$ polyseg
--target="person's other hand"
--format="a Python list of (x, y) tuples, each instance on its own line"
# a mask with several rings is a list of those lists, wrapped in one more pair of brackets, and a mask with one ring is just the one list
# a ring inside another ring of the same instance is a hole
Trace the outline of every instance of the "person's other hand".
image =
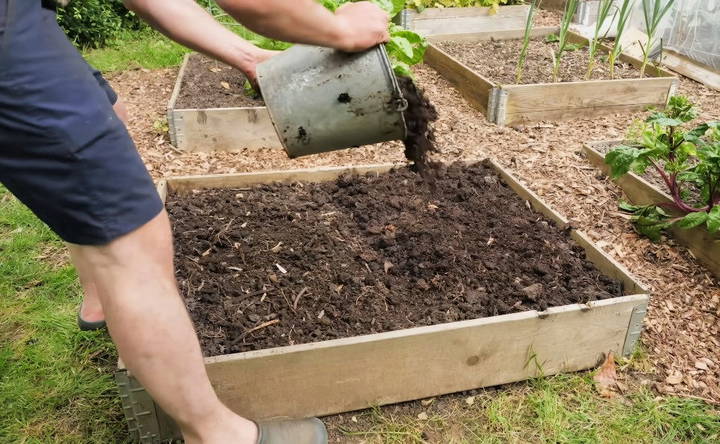
[(339, 22), (344, 37), (337, 44), (336, 49), (349, 52), (359, 52), (388, 41), (390, 37), (388, 32), (389, 20), (388, 14), (375, 4), (368, 1), (347, 3), (337, 9), (335, 14)]
[(256, 70), (258, 65), (268, 59), (282, 52), (283, 51), (267, 50), (258, 48), (254, 55), (254, 60), (245, 67), (242, 70), (248, 79), (255, 90), (259, 92), (259, 87), (257, 81), (257, 75)]

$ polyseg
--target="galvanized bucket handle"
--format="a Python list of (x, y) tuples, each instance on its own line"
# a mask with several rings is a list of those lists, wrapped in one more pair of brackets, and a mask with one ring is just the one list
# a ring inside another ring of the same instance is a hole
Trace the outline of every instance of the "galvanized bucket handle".
[(384, 44), (380, 44), (378, 47), (381, 61), (392, 85), (393, 90), (391, 102), (387, 104), (387, 109), (391, 111), (402, 112), (406, 111), (408, 107), (408, 103), (402, 93), (391, 63)]

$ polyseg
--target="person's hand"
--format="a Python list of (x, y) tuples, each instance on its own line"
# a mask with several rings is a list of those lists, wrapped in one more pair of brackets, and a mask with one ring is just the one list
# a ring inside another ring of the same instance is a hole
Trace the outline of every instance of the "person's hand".
[(253, 57), (253, 61), (243, 68), (242, 70), (251, 84), (255, 90), (259, 92), (259, 86), (257, 82), (257, 75), (256, 70), (258, 65), (268, 59), (282, 52), (281, 51), (269, 50), (258, 48)]
[(388, 14), (375, 4), (368, 1), (347, 3), (337, 9), (335, 14), (344, 37), (337, 44), (336, 49), (348, 52), (359, 52), (388, 41), (390, 37), (388, 32), (389, 20)]

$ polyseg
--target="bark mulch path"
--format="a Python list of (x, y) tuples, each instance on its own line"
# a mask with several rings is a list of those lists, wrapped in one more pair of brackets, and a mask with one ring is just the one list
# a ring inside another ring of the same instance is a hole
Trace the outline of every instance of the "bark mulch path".
[[(636, 235), (626, 217), (617, 210), (617, 202), (621, 195), (619, 188), (587, 163), (580, 153), (581, 144), (586, 141), (622, 138), (631, 121), (646, 116), (643, 112), (503, 128), (488, 123), (484, 115), (470, 107), (448, 82), (426, 67), (419, 67), (416, 76), (441, 115), (434, 126), (440, 151), (434, 158), (449, 161), (492, 157), (523, 180), (525, 184), (592, 238), (599, 245), (646, 284), (653, 294), (642, 341), (655, 370), (641, 381), (664, 393), (699, 397), (720, 403), (720, 290), (717, 282), (684, 248), (669, 242), (655, 244)], [(280, 150), (246, 150), (230, 153), (179, 153), (169, 146), (166, 134), (154, 128), (162, 123), (177, 70), (143, 71), (137, 69), (110, 77), (113, 84), (128, 102), (131, 114), (130, 131), (136, 139), (140, 152), (154, 177), (187, 174), (225, 173), (277, 169), (403, 161), (403, 148), (401, 143), (389, 143), (291, 160)], [(699, 120), (720, 119), (720, 94), (688, 79), (682, 79), (678, 92), (694, 99), (703, 111)]]

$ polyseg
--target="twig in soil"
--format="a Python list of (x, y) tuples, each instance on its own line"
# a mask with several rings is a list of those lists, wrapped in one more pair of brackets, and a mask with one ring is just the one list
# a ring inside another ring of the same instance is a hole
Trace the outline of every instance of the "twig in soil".
[(285, 294), (283, 289), (281, 288), (280, 287), (280, 291), (283, 298), (286, 302), (291, 310), (294, 312), (296, 312), (296, 306), (294, 307), (291, 303), (290, 301)]
[(216, 243), (220, 241), (220, 237), (226, 232), (227, 232), (232, 224), (236, 219), (237, 218), (232, 218), (225, 227), (218, 232), (214, 237), (214, 239)]
[(297, 306), (300, 299), (309, 289), (308, 287), (304, 287), (297, 295), (294, 300), (293, 305), (294, 312), (296, 309), (297, 311)]
[(280, 319), (275, 319), (268, 321), (249, 329), (242, 333), (239, 337), (235, 339), (231, 342), (231, 347), (242, 341), (246, 337), (250, 334), (261, 329), (271, 326), (280, 322)]

